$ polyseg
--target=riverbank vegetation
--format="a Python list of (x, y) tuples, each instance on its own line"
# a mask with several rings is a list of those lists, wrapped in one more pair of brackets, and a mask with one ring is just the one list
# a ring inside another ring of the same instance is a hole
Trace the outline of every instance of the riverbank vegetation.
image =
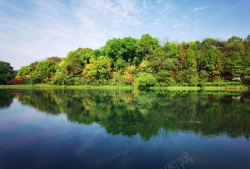
[[(136, 90), (138, 89), (134, 86), (130, 85), (86, 85), (74, 86), (60, 85), (40, 84), (21, 84), (17, 85), (0, 85), (0, 89), (91, 89), (112, 90)], [(227, 86), (217, 86), (213, 83), (208, 86), (157, 86), (146, 88), (143, 89), (159, 90), (164, 91), (162, 90), (177, 91), (175, 90), (182, 91), (223, 91), (231, 93), (232, 92), (244, 92), (250, 89), (249, 88), (249, 87), (241, 84), (235, 85), (233, 85), (237, 83), (232, 83), (232, 85), (230, 81)]]
[(50, 57), (44, 60), (35, 62), (29, 65), (21, 67), (16, 73), (9, 68), (12, 74), (0, 82), (3, 84), (40, 84), (70, 86), (97, 86), (101, 85), (122, 86), (126, 85), (140, 88), (151, 87), (186, 86), (197, 86), (202, 88), (204, 86), (216, 86), (220, 87), (233, 86), (240, 86), (244, 84), (249, 84), (250, 80), (250, 35), (245, 39), (235, 36), (233, 36), (226, 41), (211, 38), (207, 38), (201, 41), (194, 41), (177, 43), (177, 42), (167, 42), (160, 44), (159, 40), (148, 34), (143, 34), (140, 39), (129, 37), (110, 39), (101, 49), (81, 48), (74, 51), (70, 51), (66, 58)]

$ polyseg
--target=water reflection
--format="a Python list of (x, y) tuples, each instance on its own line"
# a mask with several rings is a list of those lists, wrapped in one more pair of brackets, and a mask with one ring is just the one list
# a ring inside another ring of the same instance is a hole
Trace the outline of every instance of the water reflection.
[(16, 97), (21, 104), (30, 106), (35, 108), (42, 112), (56, 115), (62, 113), (66, 113), (68, 120), (75, 123), (90, 124), (95, 122), (103, 126), (108, 133), (115, 135), (119, 134), (130, 137), (139, 134), (145, 140), (149, 140), (157, 134), (161, 128), (167, 131), (175, 131), (180, 130), (185, 132), (198, 133), (207, 136), (225, 134), (233, 138), (243, 136), (249, 140), (250, 126), (250, 96), (248, 93), (238, 94), (226, 94), (194, 92), (176, 92), (162, 91), (156, 92), (150, 91), (146, 92), (142, 91), (130, 91), (86, 90), (8, 90), (1, 90), (0, 98), (1, 102), (0, 107), (5, 107), (10, 105), (14, 96)]
[[(0, 109), (8, 108), (11, 104), (13, 101), (14, 96), (15, 95), (11, 94), (10, 93), (8, 90), (0, 90)], [(12, 93), (14, 92), (10, 92)]]

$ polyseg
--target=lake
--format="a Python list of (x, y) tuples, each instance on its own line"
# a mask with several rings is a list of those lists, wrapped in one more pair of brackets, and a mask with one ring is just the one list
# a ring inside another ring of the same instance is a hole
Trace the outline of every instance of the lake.
[(51, 90), (8, 90), (0, 89), (0, 169), (76, 169), (166, 169), (170, 168), (183, 169), (229, 169), (237, 168), (246, 169), (250, 168), (250, 93), (242, 93), (183, 91), (152, 91), (108, 90)]

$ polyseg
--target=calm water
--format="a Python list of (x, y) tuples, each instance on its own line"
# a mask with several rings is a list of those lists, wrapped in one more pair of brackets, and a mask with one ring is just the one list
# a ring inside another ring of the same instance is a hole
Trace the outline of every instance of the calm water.
[(127, 91), (83, 90), (0, 90), (0, 169), (64, 169), (68, 168), (73, 169), (157, 169), (165, 168), (194, 169), (250, 169), (250, 143), (249, 139), (250, 127), (250, 93), (232, 94), (189, 92), (149, 92)]

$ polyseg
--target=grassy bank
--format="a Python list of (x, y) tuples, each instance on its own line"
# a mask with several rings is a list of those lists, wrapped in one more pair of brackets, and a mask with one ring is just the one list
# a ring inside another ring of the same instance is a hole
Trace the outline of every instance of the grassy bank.
[(57, 85), (40, 84), (35, 84), (33, 85), (0, 85), (0, 89), (133, 89), (133, 86), (124, 86), (108, 85), (92, 86), (73, 86)]
[[(36, 84), (34, 85), (0, 85), (0, 88), (3, 89), (111, 89), (109, 90), (116, 89), (125, 89), (129, 90), (130, 89), (134, 89), (134, 87), (132, 86), (126, 86), (110, 85), (90, 86), (70, 86), (56, 85), (40, 84)], [(212, 91), (224, 90), (227, 91), (245, 91), (249, 90), (249, 87), (248, 86), (240, 85), (230, 85), (230, 84), (226, 86), (204, 86), (200, 87), (194, 86), (178, 86), (158, 87), (152, 87), (149, 89), (156, 90), (163, 90), (180, 91), (184, 90), (195, 91), (199, 90)]]

